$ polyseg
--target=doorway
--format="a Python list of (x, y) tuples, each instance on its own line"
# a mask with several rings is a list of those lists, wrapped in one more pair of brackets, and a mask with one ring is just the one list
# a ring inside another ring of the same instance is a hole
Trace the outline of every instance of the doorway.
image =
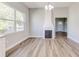
[(56, 37), (59, 36), (67, 36), (67, 18), (56, 18), (55, 21), (55, 31)]

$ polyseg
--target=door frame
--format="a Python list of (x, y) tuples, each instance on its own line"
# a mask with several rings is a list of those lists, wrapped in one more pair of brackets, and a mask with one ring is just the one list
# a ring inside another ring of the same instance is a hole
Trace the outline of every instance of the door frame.
[[(67, 37), (68, 35), (68, 18), (66, 17), (55, 17), (55, 31), (56, 29), (56, 19), (59, 18), (66, 18), (66, 23), (67, 21), (66, 27), (67, 25), (66, 29)], [(55, 38), (56, 36), (56, 30), (55, 32)]]

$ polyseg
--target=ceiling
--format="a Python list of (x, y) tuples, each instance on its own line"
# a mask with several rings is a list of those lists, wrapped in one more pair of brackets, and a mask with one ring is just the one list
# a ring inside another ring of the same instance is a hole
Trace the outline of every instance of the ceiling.
[(44, 2), (23, 2), (23, 4), (24, 4), (29, 8), (44, 8), (45, 5), (50, 4), (54, 6), (55, 7), (68, 7), (72, 5), (74, 3), (72, 2), (48, 2), (50, 3)]

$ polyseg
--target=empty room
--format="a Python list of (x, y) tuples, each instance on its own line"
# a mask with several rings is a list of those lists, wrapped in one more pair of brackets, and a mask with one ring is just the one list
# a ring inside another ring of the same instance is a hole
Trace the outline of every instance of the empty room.
[(3, 44), (1, 49), (0, 50), (1, 51), (0, 56), (7, 57), (79, 57), (79, 2), (0, 2), (0, 36), (1, 42), (0, 40), (0, 45)]

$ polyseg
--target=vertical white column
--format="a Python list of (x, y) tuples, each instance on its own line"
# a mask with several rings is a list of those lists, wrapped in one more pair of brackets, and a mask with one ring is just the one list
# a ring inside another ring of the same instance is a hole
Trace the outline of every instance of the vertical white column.
[(51, 18), (53, 26), (52, 29), (52, 31), (53, 35), (52, 33), (53, 40), (55, 37), (55, 18), (54, 13), (54, 9), (52, 9), (51, 12)]
[(43, 30), (44, 35), (45, 37), (45, 30), (52, 30), (52, 37), (54, 40), (55, 36), (55, 29), (54, 31), (55, 25), (55, 21), (54, 16), (53, 9), (46, 9), (45, 12), (45, 18)]

